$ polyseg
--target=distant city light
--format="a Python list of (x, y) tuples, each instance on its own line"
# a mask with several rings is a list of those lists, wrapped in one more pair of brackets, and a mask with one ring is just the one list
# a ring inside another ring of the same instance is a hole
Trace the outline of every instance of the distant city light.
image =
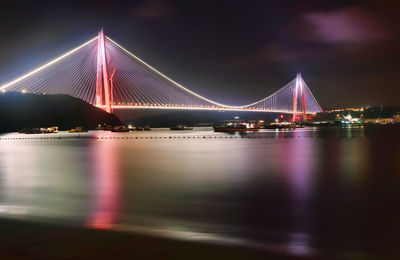
[(369, 107), (367, 106), (368, 107), (352, 108), (346, 108), (336, 109), (330, 110), (324, 111), (328, 113), (336, 112), (351, 111), (363, 111)]

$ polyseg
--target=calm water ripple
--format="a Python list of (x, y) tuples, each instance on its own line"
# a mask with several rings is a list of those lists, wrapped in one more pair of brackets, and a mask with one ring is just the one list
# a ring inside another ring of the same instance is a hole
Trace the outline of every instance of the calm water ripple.
[[(381, 251), (399, 253), (400, 235), (400, 134), (398, 128), (310, 128), (282, 131), (270, 130), (244, 135), (215, 134), (205, 127), (194, 131), (176, 132), (160, 129), (149, 132), (124, 133), (92, 132), (85, 134), (30, 135), (12, 134), (0, 135), (0, 216), (5, 217), (50, 222), (94, 228), (128, 230), (181, 239), (200, 240), (221, 243), (256, 245), (297, 255), (307, 255), (321, 249), (332, 250)], [(39, 139), (52, 137), (60, 139)]]

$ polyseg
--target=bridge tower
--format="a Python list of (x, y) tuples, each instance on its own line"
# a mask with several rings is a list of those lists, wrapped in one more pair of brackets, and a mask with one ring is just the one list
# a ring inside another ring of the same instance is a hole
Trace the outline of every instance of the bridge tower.
[(298, 103), (297, 103), (299, 99), (301, 100), (302, 118), (303, 122), (307, 120), (306, 101), (305, 94), (306, 96), (306, 91), (304, 86), (303, 85), (303, 80), (300, 73), (298, 73), (296, 77), (296, 82), (295, 87), (293, 90), (293, 122), (296, 122), (298, 111), (297, 112)]
[(108, 71), (107, 66), (107, 60), (105, 44), (105, 39), (103, 31), (103, 27), (98, 34), (97, 68), (96, 89), (96, 95), (95, 106), (104, 108), (105, 112), (112, 113), (112, 93), (110, 88), (110, 84)]

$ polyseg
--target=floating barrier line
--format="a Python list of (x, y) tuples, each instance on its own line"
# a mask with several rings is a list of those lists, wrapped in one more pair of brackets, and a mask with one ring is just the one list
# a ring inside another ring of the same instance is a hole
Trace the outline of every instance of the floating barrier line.
[(280, 135), (282, 134), (275, 135), (206, 135), (199, 135), (181, 136), (177, 135), (163, 136), (92, 136), (88, 135), (68, 136), (51, 136), (45, 137), (41, 136), (29, 137), (24, 136), (18, 137), (0, 137), (0, 141), (13, 141), (36, 140), (66, 140), (71, 139), (96, 140), (160, 140), (183, 139), (198, 139), (244, 139), (242, 138), (251, 139), (278, 139), (301, 138), (330, 138), (328, 139), (345, 138), (349, 139), (356, 138), (363, 138), (367, 137), (371, 138), (380, 137), (396, 137), (397, 134), (386, 134), (368, 134), (353, 136), (342, 136), (334, 135), (336, 136), (320, 135), (321, 136), (313, 135), (308, 136), (304, 135)]

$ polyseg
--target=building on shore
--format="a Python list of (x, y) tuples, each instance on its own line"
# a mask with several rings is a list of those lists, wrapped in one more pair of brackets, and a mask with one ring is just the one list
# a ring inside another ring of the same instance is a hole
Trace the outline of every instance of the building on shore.
[(395, 122), (394, 119), (394, 117), (389, 117), (391, 118), (377, 118), (369, 119), (365, 119), (362, 121), (366, 124), (391, 124)]

